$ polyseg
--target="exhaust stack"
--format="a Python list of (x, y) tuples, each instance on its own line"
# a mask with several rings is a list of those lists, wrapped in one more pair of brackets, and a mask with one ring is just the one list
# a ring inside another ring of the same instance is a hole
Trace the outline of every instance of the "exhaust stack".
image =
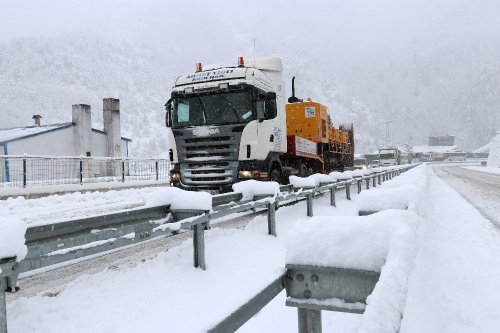
[(303, 100), (296, 97), (295, 94), (295, 85), (294, 80), (295, 82), (295, 75), (292, 79), (292, 96), (288, 98), (288, 103), (292, 103), (303, 102)]

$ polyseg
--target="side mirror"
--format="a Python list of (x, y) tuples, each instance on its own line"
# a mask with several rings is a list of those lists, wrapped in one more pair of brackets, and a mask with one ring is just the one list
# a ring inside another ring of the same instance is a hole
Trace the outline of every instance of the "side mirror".
[(272, 92), (268, 92), (267, 94), (266, 92), (265, 115), (265, 119), (272, 119), (276, 117), (277, 115), (276, 97), (276, 93)]
[(166, 127), (172, 127), (172, 120), (171, 116), (172, 106), (172, 99), (173, 98), (169, 99), (165, 105), (166, 112), (165, 117), (165, 123)]

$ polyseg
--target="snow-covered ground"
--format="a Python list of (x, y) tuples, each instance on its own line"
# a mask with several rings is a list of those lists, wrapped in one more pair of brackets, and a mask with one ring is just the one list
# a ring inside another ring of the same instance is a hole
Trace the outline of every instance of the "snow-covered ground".
[(437, 165), (432, 169), (470, 203), (491, 221), (500, 227), (500, 175), (473, 171), (462, 168), (445, 165)]
[(143, 188), (141, 189), (130, 189), (118, 191), (99, 192), (85, 193), (77, 192), (69, 194), (57, 195), (35, 199), (26, 199), (23, 197), (10, 198), (0, 202), (0, 216), (14, 216), (24, 220), (31, 226), (58, 222), (83, 217), (100, 215), (113, 212), (141, 207), (145, 205), (145, 201), (144, 197), (155, 190), (154, 188)]
[(485, 167), (473, 166), (469, 166), (464, 168), (466, 169), (481, 172), (494, 174), (499, 175), (500, 175), (500, 167)]
[[(178, 332), (204, 332), (250, 298), (284, 271), (287, 241), (317, 221), (330, 222), (363, 219), (357, 216), (359, 196), (353, 192), (351, 201), (347, 201), (342, 194), (337, 196), (337, 208), (330, 206), (328, 196), (317, 198), (314, 202), (314, 218), (307, 218), (305, 202), (279, 209), (276, 213), (278, 238), (267, 235), (267, 223), (265, 215), (252, 220), (245, 229), (212, 229), (206, 232), (207, 271), (192, 268), (192, 245), (190, 240), (151, 259), (128, 266), (113, 267), (96, 274), (81, 276), (54, 294), (17, 299), (8, 303), (9, 332)], [(409, 281), (401, 332), (497, 332), (500, 325), (500, 318), (497, 314), (500, 307), (500, 255), (500, 231), (434, 174), (430, 167), (421, 166), (382, 184), (381, 189), (394, 189), (411, 181), (426, 192), (426, 200), (413, 209), (423, 217), (418, 227), (418, 237), (414, 240), (419, 247)], [(284, 305), (285, 298), (283, 292), (237, 332), (297, 332), (297, 310)], [(357, 332), (363, 322), (363, 315), (336, 313), (323, 311), (323, 332)], [(46, 209), (56, 211), (64, 206), (54, 197), (34, 200), (31, 212), (25, 202), (18, 201), (19, 206), (24, 207), (24, 216), (32, 216)], [(103, 193), (102, 204), (115, 205), (112, 194)], [(143, 193), (134, 198), (131, 192), (127, 201), (145, 204)], [(424, 177), (428, 172), (428, 184), (413, 180)], [(14, 199), (6, 212), (15, 213)], [(406, 293), (406, 288), (397, 287), (399, 294)], [(75, 203), (82, 200), (75, 194)]]

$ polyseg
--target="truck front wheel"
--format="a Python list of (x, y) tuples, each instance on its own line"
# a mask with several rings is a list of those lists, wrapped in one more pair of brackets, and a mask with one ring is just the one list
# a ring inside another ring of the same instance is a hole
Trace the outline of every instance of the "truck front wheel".
[(278, 184), (282, 184), (282, 177), (281, 173), (278, 169), (274, 168), (276, 169), (272, 169), (269, 175), (269, 181), (274, 181), (280, 183)]

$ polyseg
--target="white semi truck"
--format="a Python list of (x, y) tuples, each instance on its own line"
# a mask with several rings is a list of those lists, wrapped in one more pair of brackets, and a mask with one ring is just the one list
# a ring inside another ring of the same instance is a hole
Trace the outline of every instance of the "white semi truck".
[(401, 152), (399, 149), (395, 148), (385, 148), (379, 150), (379, 165), (381, 166), (385, 166), (400, 165), (401, 163)]
[[(171, 172), (171, 184), (185, 189), (218, 189), (223, 191), (230, 188), (233, 183), (242, 179), (273, 180), (283, 184), (290, 174), (301, 174), (326, 171), (340, 165), (349, 165), (348, 157), (355, 148), (347, 142), (343, 145), (337, 145), (335, 154), (326, 146), (295, 133), (293, 137), (287, 134), (285, 87), (282, 75), (282, 63), (280, 58), (257, 59), (253, 62), (245, 63), (243, 57), (239, 57), (236, 66), (214, 66), (203, 69), (201, 63), (196, 64), (196, 73), (178, 77), (172, 89), (171, 97), (166, 105), (166, 120), (168, 139), (169, 158), (173, 165)], [(288, 100), (296, 106), (300, 103), (322, 105), (312, 101), (304, 102), (293, 96)], [(309, 107), (310, 118), (319, 117), (320, 111)], [(339, 131), (347, 140), (352, 139), (352, 134)]]

